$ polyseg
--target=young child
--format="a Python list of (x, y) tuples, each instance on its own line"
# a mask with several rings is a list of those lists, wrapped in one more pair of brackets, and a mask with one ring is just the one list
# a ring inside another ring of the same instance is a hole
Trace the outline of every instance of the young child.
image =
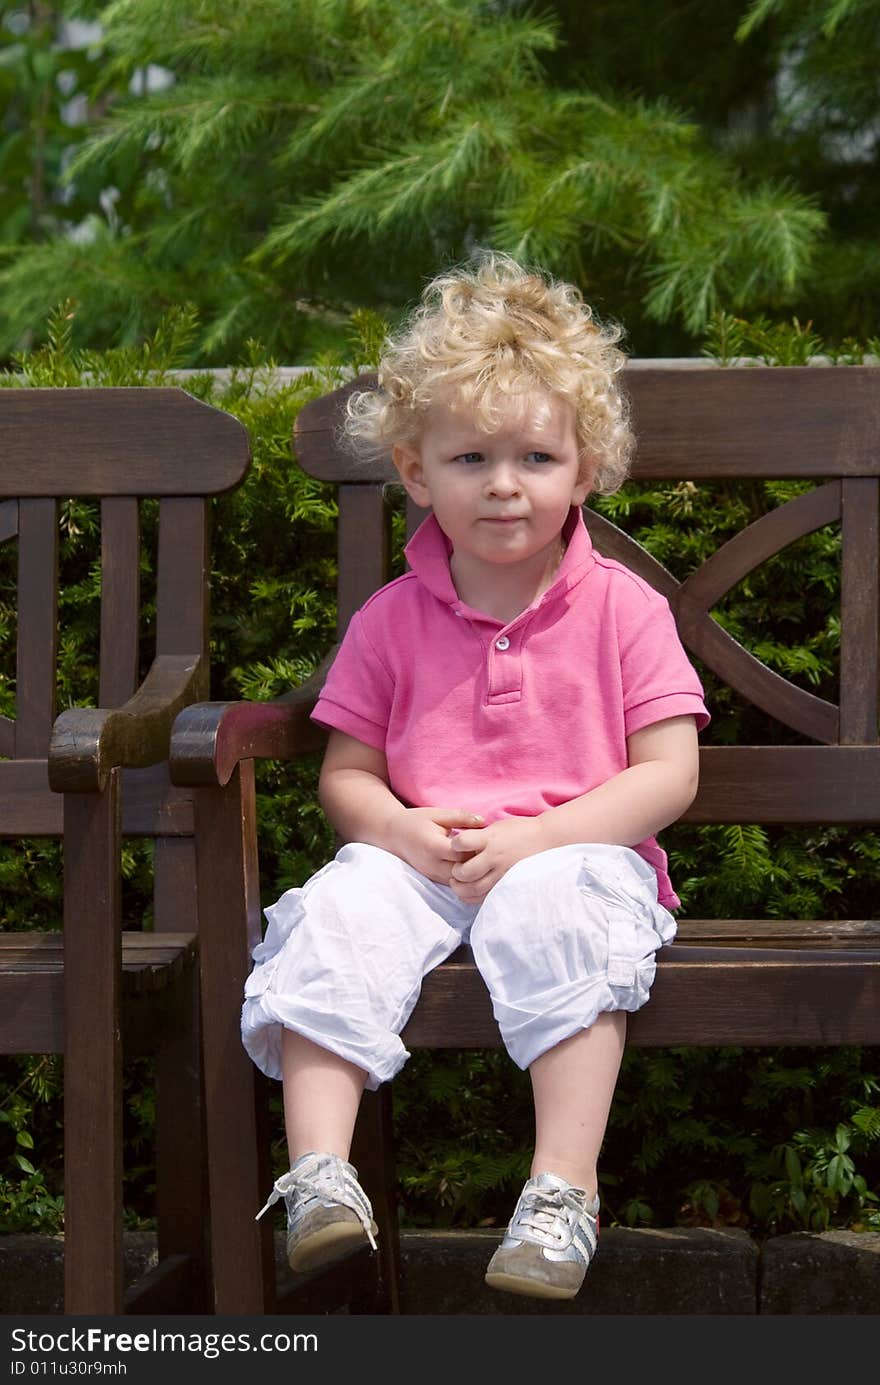
[(378, 389), (352, 397), (345, 430), (359, 447), (388, 451), (412, 500), (432, 510), (405, 550), (410, 570), (375, 594), (353, 618), (313, 715), (331, 730), (320, 776), (319, 802), (347, 845), (318, 873), (266, 910), (268, 928), (246, 988), (241, 1030), (248, 1053), (266, 1074), (282, 1078), (290, 1170), (275, 1185), (265, 1209), (283, 1196), (288, 1214), (288, 1261), (296, 1271), (324, 1264), (366, 1238), (375, 1249), (373, 1212), (347, 1157), (361, 1093), (393, 1078), (409, 1056), (399, 1038), (427, 972), (469, 941), (510, 1056), (532, 1079), (536, 1141), (530, 1175), (485, 1277), (492, 1287), (552, 1299), (574, 1297), (596, 1248), (599, 1210), (597, 1164), (625, 1042), (625, 1015), (647, 1002), (658, 948), (674, 936), (677, 903), (655, 833), (681, 815), (696, 794), (698, 771), (697, 731), (708, 722), (699, 681), (680, 644), (667, 602), (625, 567), (594, 552), (580, 510), (590, 492), (611, 493), (625, 480), (632, 439), (621, 394), (619, 332), (599, 327), (577, 290), (498, 255), (483, 255), (474, 268), (440, 275), (382, 358)]

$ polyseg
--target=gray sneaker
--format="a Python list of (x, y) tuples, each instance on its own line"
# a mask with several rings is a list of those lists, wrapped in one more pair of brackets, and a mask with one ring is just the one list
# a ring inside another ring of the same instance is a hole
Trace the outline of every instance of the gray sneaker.
[(296, 1160), (289, 1172), (278, 1179), (265, 1205), (257, 1215), (257, 1220), (276, 1202), (283, 1197), (287, 1215), (287, 1259), (292, 1270), (301, 1272), (327, 1265), (362, 1244), (365, 1236), (373, 1250), (377, 1249), (375, 1235), (377, 1229), (370, 1202), (357, 1181), (357, 1170), (335, 1154), (306, 1153)]
[(599, 1198), (589, 1199), (586, 1193), (553, 1173), (545, 1172), (526, 1182), (502, 1242), (489, 1263), (484, 1281), (492, 1288), (547, 1299), (571, 1299), (577, 1294), (596, 1249), (598, 1234)]

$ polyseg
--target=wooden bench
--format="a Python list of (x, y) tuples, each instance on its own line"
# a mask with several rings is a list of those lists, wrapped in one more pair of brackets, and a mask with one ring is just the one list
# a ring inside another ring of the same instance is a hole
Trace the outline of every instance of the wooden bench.
[[(880, 482), (880, 371), (870, 368), (717, 368), (639, 363), (626, 368), (638, 446), (634, 479), (685, 481), (806, 478), (814, 484), (737, 534), (682, 583), (608, 520), (587, 508), (587, 520), (596, 549), (627, 564), (669, 598), (684, 644), (703, 665), (780, 725), (780, 744), (702, 747), (700, 793), (684, 820), (699, 824), (872, 824), (880, 821), (880, 740), (878, 736), (878, 486)], [(631, 1045), (875, 1045), (880, 1043), (880, 920), (788, 920), (766, 919), (682, 919), (676, 941), (661, 951), (652, 999), (628, 1024)], [(191, 706), (178, 717), (172, 740), (172, 778), (195, 788), (201, 905), (226, 939), (225, 974), (215, 976), (218, 1001), (227, 1007), (229, 1037), (208, 1065), (225, 1063), (230, 1090), (241, 1085), (259, 1102), (260, 1080), (236, 1043), (241, 991), (249, 966), (249, 950), (260, 936), (252, 797), (254, 758), (291, 758), (319, 748), (323, 738), (308, 716), (333, 650), (309, 685), (274, 703)], [(734, 641), (709, 614), (715, 603), (749, 572), (801, 536), (838, 521), (841, 526), (840, 704), (832, 705), (775, 674)], [(339, 488), (338, 634), (359, 605), (389, 577), (389, 516), (382, 485), (396, 477), (389, 461), (369, 468), (338, 448), (334, 435), (346, 394), (370, 381), (367, 376), (303, 408), (296, 424), (295, 455), (306, 472)], [(295, 1306), (297, 1298), (278, 1299), (271, 1276), (265, 1277), (267, 1231), (253, 1226), (254, 1208), (262, 1205), (268, 1177), (252, 1149), (248, 1163), (210, 1169), (215, 1283), (221, 1312)], [(409, 1048), (490, 1048), (500, 1043), (485, 988), (466, 948), (429, 975), (403, 1037)], [(391, 1312), (400, 1304), (389, 1088), (364, 1098), (353, 1156), (380, 1220), (379, 1278), (364, 1306)], [(424, 514), (416, 510), (408, 515), (410, 529)]]
[[(45, 919), (44, 931), (10, 931), (5, 908), (0, 914), (0, 1051), (6, 1054), (64, 1054), (65, 1312), (75, 1314), (204, 1310), (207, 1301), (198, 976), (198, 925), (193, 863), (191, 794), (168, 780), (168, 742), (174, 715), (189, 701), (208, 696), (208, 497), (239, 484), (249, 465), (248, 434), (236, 420), (175, 388), (5, 389), (0, 392), (0, 541), (17, 542), (16, 719), (0, 718), (0, 838), (63, 837), (64, 919)], [(56, 718), (61, 504), (72, 497), (93, 500), (99, 509), (101, 602), (98, 707), (69, 709)], [(125, 1295), (122, 1248), (122, 1049), (127, 1057), (148, 1053), (156, 1059), (158, 1266)], [(154, 908), (151, 928), (122, 931), (120, 846), (128, 835), (154, 841)], [(158, 505), (154, 647), (144, 654), (146, 601), (140, 598), (141, 499)]]

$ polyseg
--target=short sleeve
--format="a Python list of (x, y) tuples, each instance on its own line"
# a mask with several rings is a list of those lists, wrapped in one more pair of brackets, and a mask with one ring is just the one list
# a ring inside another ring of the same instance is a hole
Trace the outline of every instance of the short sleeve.
[(676, 716), (691, 714), (695, 716), (697, 730), (702, 731), (710, 719), (704, 700), (701, 682), (680, 641), (668, 600), (653, 592), (650, 599), (645, 599), (620, 636), (620, 650), (624, 700), (625, 732), (627, 736), (651, 724)]
[(321, 694), (311, 714), (312, 719), (321, 724), (341, 731), (376, 749), (384, 750), (393, 694), (393, 679), (364, 631), (361, 613), (355, 613), (325, 681)]

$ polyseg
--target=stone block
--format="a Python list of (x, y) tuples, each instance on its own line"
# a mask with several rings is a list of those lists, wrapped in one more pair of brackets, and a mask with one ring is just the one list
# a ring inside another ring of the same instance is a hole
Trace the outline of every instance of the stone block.
[(822, 1233), (793, 1233), (772, 1238), (765, 1243), (761, 1259), (759, 1303), (761, 1315), (880, 1315), (880, 1233), (835, 1230)]

